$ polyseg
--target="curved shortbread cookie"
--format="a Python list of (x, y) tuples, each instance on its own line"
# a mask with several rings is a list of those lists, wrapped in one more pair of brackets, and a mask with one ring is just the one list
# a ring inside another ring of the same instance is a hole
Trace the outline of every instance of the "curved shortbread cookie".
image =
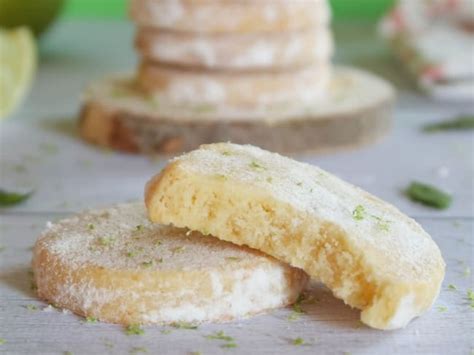
[(328, 23), (330, 18), (330, 11), (326, 0), (246, 0), (232, 1), (216, 0), (212, 1), (206, 0), (132, 0), (130, 7), (130, 17), (139, 25), (177, 31), (208, 33), (244, 33), (281, 32), (307, 29)]
[(309, 30), (288, 32), (275, 34), (219, 34), (215, 35), (164, 31), (144, 27), (138, 29), (135, 42), (136, 48), (147, 61), (157, 62), (199, 68), (235, 70), (254, 70), (292, 68), (310, 65), (315, 62), (330, 61), (333, 51), (333, 41), (330, 31), (324, 27), (318, 27)]
[(150, 219), (156, 222), (167, 223), (211, 234), (223, 240), (252, 247), (305, 270), (310, 276), (323, 282), (333, 291), (334, 295), (353, 307), (361, 309), (361, 320), (372, 328), (391, 329), (403, 327), (412, 319), (430, 308), (437, 296), (444, 276), (445, 263), (437, 246), (426, 232), (414, 221), (389, 204), (359, 189), (316, 167), (250, 146), (221, 143), (208, 145), (174, 160), (158, 175), (147, 184), (146, 203)]
[(157, 102), (163, 101), (180, 105), (219, 105), (244, 108), (248, 107), (255, 108), (262, 106), (281, 105), (290, 102), (294, 104), (306, 105), (325, 96), (330, 79), (330, 63), (325, 61), (303, 68), (274, 72), (242, 72), (190, 70), (147, 62), (143, 62), (138, 71), (137, 79), (141, 88), (147, 93), (153, 96)]
[(125, 324), (150, 323), (226, 321), (257, 313), (294, 302), (307, 281), (306, 273), (248, 248), (243, 248), (181, 229), (149, 224), (142, 202), (114, 206), (108, 209), (86, 212), (53, 224), (41, 235), (34, 248), (33, 269), (39, 296), (60, 307), (67, 308), (81, 315), (95, 317), (102, 321)]

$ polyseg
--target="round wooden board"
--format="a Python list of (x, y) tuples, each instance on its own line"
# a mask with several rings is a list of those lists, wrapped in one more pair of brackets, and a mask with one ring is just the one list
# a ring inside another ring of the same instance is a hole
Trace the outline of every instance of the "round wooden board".
[(305, 107), (288, 105), (249, 110), (234, 109), (208, 106), (202, 107), (173, 106), (154, 102), (135, 88), (134, 81), (130, 76), (111, 78), (92, 85), (86, 93), (80, 117), (80, 133), (83, 138), (92, 143), (122, 151), (147, 154), (163, 153), (167, 154), (188, 151), (196, 148), (201, 144), (226, 141), (242, 144), (252, 144), (268, 150), (288, 154), (324, 151), (354, 147), (374, 142), (387, 134), (391, 128), (392, 110), (395, 94), (393, 87), (385, 81), (369, 73), (356, 69), (336, 66), (327, 97), (324, 101), (315, 100), (314, 105)]

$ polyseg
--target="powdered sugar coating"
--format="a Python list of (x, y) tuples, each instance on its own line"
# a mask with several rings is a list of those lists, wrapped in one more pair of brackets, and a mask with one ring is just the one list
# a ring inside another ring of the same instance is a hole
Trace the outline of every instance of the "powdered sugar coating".
[(279, 32), (305, 29), (328, 23), (330, 19), (330, 10), (326, 0), (263, 0), (256, 1), (250, 0), (230, 1), (174, 0), (132, 0), (130, 7), (130, 14), (132, 18), (138, 25), (170, 30), (203, 33), (244, 33)]
[[(347, 240), (359, 250), (364, 252), (366, 261), (374, 267), (374, 273), (383, 278), (395, 278), (401, 280), (422, 280), (432, 278), (433, 272), (444, 269), (444, 262), (437, 246), (426, 232), (412, 219), (403, 214), (393, 206), (317, 167), (303, 163), (248, 145), (238, 145), (227, 143), (222, 143), (203, 146), (199, 149), (179, 157), (174, 161), (179, 168), (192, 174), (202, 174), (211, 176), (222, 175), (229, 184), (241, 184), (257, 190), (264, 194), (271, 194), (274, 198), (287, 203), (296, 209), (320, 220), (332, 223), (345, 231)], [(353, 217), (357, 208), (361, 213), (361, 218)], [(292, 221), (297, 225), (304, 222), (302, 218)], [(383, 267), (379, 268), (375, 267), (383, 259)]]
[(226, 321), (247, 316), (294, 302), (306, 284), (307, 278), (305, 273), (280, 262), (259, 252), (177, 228), (149, 224), (142, 202), (118, 205), (104, 210), (91, 211), (51, 224), (38, 240), (34, 248), (33, 269), (39, 296), (58, 306), (85, 316), (92, 316), (102, 321), (125, 324), (152, 323)]
[(137, 49), (144, 58), (151, 61), (195, 67), (242, 70), (293, 68), (318, 62), (330, 62), (333, 52), (333, 41), (329, 30), (325, 27), (318, 27), (308, 30), (274, 34), (222, 34), (214, 35), (190, 33), (180, 33), (144, 27), (139, 29), (135, 41)]
[(138, 71), (137, 80), (141, 88), (158, 102), (168, 102), (178, 106), (201, 106), (247, 108), (254, 108), (286, 106), (290, 103), (304, 107), (310, 105), (326, 96), (331, 74), (331, 65), (326, 61), (320, 61), (306, 67), (286, 71), (274, 72), (248, 72), (244, 73), (220, 71), (212, 72), (193, 70), (184, 70), (144, 61), (140, 66)]
[(223, 242), (211, 237), (204, 236), (200, 233), (188, 231), (184, 229), (154, 224), (148, 221), (143, 203), (139, 202), (119, 205), (105, 210), (97, 210), (86, 212), (50, 225), (40, 238), (46, 248), (60, 259), (66, 261), (71, 268), (80, 268), (86, 265), (90, 265), (119, 270), (191, 270), (202, 269), (211, 270), (229, 267), (233, 268), (254, 263), (280, 263), (254, 250), (239, 247), (227, 242)]

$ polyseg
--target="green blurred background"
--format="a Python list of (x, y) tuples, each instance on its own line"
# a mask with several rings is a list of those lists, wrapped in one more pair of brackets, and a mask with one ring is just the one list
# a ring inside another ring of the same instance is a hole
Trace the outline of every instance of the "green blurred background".
[[(126, 0), (67, 0), (64, 15), (70, 18), (126, 18)], [(335, 19), (355, 19), (374, 20), (380, 17), (390, 6), (394, 0), (331, 0), (331, 3)]]
[[(41, 34), (57, 16), (61, 12), (63, 18), (70, 19), (123, 19), (127, 18), (127, 0), (0, 0), (0, 27), (17, 27), (25, 24), (30, 26), (36, 34)], [(374, 22), (385, 13), (395, 0), (330, 0), (335, 20), (361, 20), (367, 22)]]

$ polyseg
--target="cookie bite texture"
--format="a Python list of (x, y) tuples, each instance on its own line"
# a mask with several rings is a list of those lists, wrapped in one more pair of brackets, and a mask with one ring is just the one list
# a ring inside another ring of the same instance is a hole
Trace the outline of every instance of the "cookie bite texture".
[(296, 161), (252, 146), (220, 143), (204, 146), (171, 161), (165, 169), (148, 183), (146, 190), (146, 203), (150, 219), (155, 222), (189, 228), (237, 244), (251, 247), (304, 270), (313, 278), (321, 281), (331, 289), (334, 295), (353, 307), (360, 309), (362, 322), (374, 328), (383, 329), (401, 328), (430, 308), (437, 296), (444, 276), (445, 263), (437, 246), (420, 225), (391, 205), (350, 184), (314, 166)]

